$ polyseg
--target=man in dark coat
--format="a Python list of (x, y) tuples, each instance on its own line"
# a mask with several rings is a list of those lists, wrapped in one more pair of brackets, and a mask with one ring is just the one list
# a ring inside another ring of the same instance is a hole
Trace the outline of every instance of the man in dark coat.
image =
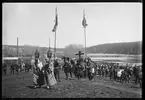
[(54, 62), (54, 73), (56, 80), (60, 82), (60, 68), (57, 58)]
[(87, 72), (86, 77), (90, 78), (90, 75), (89, 70), (90, 72), (90, 66), (89, 68), (90, 64), (90, 59), (88, 57), (86, 60), (86, 74)]
[(3, 71), (6, 76), (7, 68), (7, 64), (5, 63), (3, 63)]
[(133, 73), (135, 77), (135, 83), (137, 84), (139, 80), (139, 66), (138, 68), (135, 64), (135, 67), (133, 69)]
[(14, 74), (15, 70), (15, 66), (13, 62), (10, 67), (11, 67), (11, 73)]
[(64, 58), (64, 65), (63, 66), (64, 72), (66, 76), (66, 80), (68, 79), (68, 75), (69, 73), (72, 78), (71, 67), (71, 66), (69, 62), (68, 58), (66, 58), (68, 59)]
[(109, 75), (111, 81), (113, 77), (114, 77), (113, 72), (113, 67), (112, 65), (109, 69)]

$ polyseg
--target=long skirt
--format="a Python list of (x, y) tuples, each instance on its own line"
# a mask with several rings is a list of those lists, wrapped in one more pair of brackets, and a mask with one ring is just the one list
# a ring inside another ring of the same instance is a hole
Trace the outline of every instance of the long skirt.
[(34, 85), (40, 85), (38, 86), (44, 85), (44, 76), (42, 72), (41, 71), (39, 72), (34, 72), (33, 75), (33, 81)]
[(47, 75), (48, 77), (48, 81), (50, 86), (52, 86), (56, 84), (57, 82), (54, 75), (54, 72), (52, 72), (52, 73)]

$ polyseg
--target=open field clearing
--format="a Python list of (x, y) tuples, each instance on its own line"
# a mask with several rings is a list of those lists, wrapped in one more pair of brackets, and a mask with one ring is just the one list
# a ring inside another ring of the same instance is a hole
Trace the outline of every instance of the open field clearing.
[(32, 73), (30, 72), (25, 72), (18, 74), (11, 75), (7, 75), (2, 77), (2, 95), (3, 97), (14, 98), (141, 98), (141, 93), (142, 95), (141, 89), (139, 86), (132, 83), (128, 84), (124, 83), (120, 83), (112, 81), (109, 80), (109, 78), (96, 76), (95, 77), (90, 83), (88, 80), (89, 79), (85, 79), (77, 80), (73, 75), (73, 78), (69, 80), (65, 80), (65, 76), (63, 72), (61, 71), (60, 75), (61, 79), (61, 82), (60, 82), (51, 89), (53, 90), (47, 90), (45, 85), (40, 88), (34, 89), (33, 88)]

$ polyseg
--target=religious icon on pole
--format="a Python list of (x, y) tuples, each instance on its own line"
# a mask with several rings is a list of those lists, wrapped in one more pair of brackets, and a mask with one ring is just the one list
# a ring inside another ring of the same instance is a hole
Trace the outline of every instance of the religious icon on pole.
[(47, 57), (50, 58), (52, 57), (52, 53), (50, 49), (50, 47), (47, 53)]
[(39, 53), (37, 49), (36, 48), (35, 57), (35, 58), (39, 58)]

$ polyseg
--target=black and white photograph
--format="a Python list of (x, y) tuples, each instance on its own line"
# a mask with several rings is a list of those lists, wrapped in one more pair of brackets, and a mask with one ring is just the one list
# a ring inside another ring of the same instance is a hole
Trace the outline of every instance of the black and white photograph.
[(142, 37), (143, 17), (142, 3), (136, 2), (87, 2), (57, 3), (26, 3), (16, 2), (14, 3), (2, 3), (2, 98), (142, 98)]

